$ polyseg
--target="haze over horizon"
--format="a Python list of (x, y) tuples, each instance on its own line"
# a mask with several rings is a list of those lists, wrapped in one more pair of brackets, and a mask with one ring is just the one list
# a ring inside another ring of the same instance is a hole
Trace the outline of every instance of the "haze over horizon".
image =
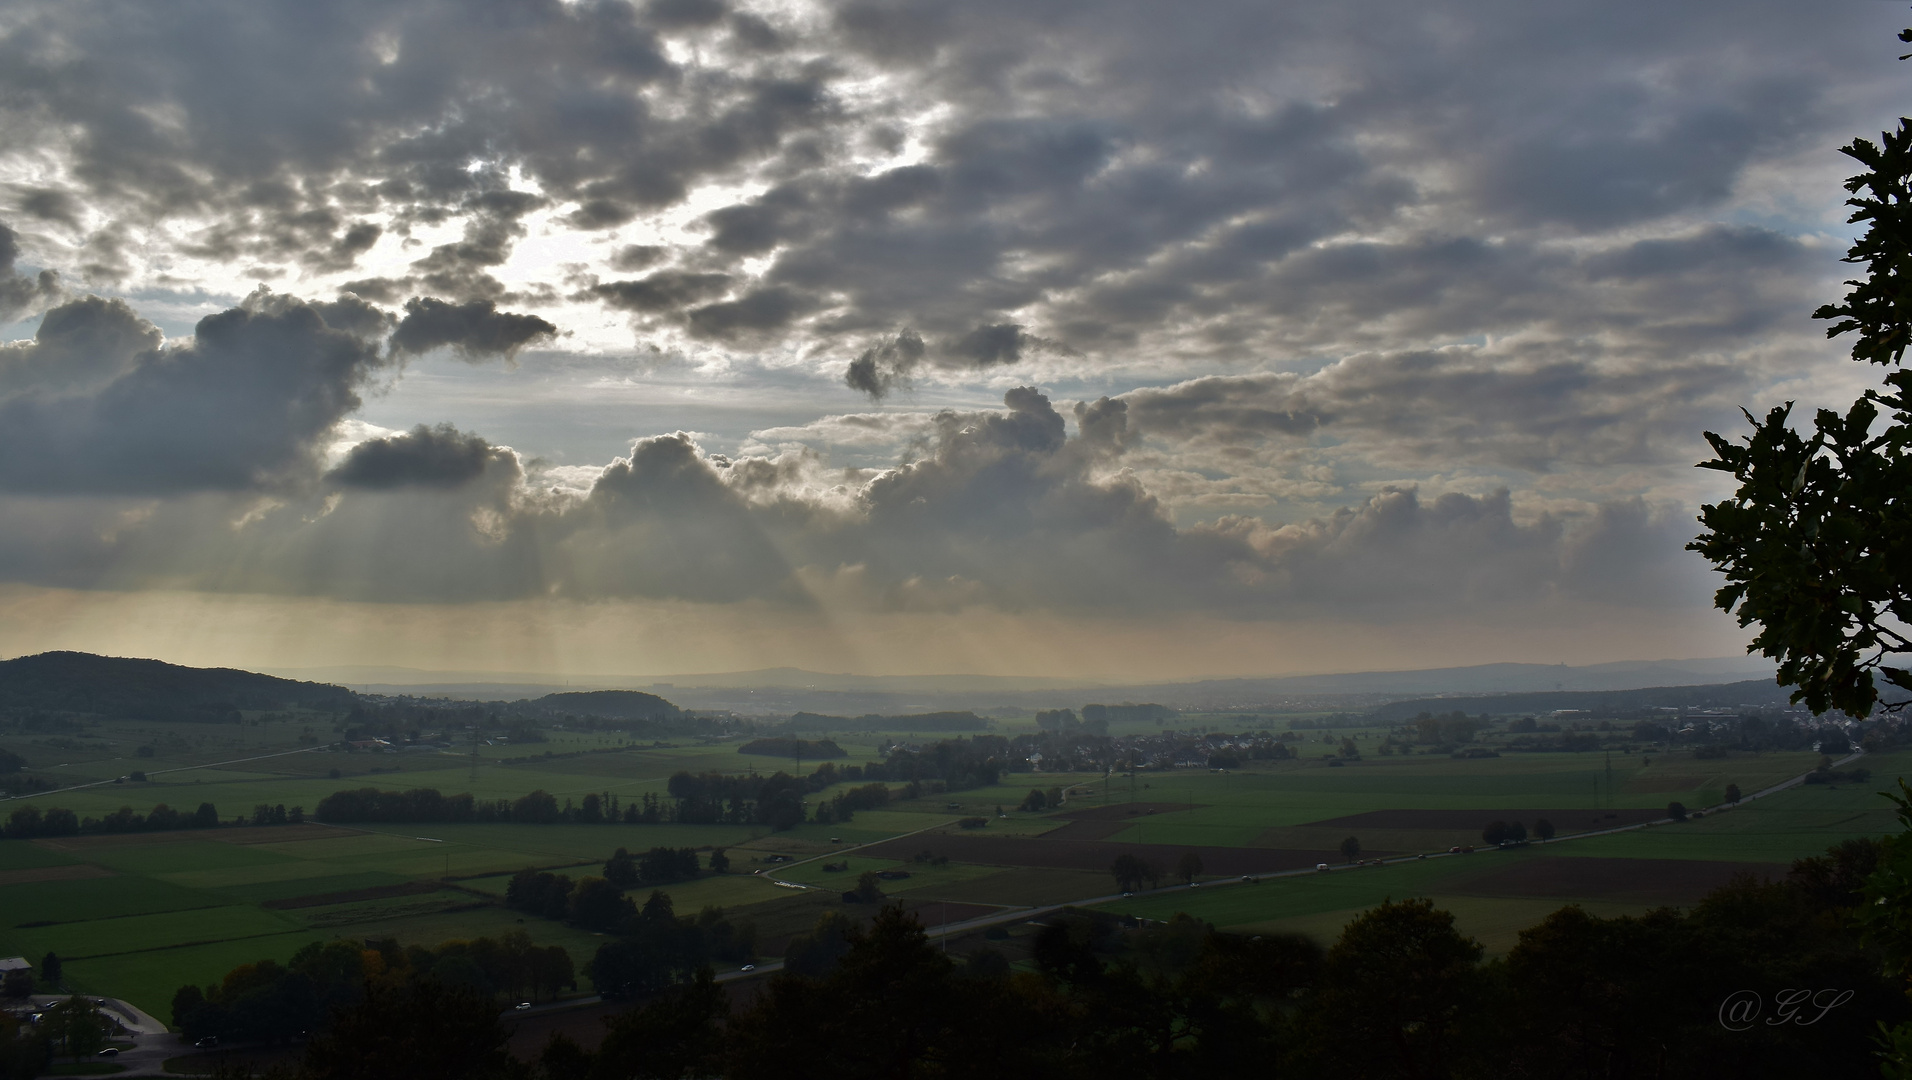
[(1729, 490), (1701, 461), (1704, 429), (1738, 433), (1740, 408), (1845, 403), (1868, 377), (1808, 317), (1849, 275), (1840, 145), (1895, 123), (1904, 87), (1892, 5), (1266, 5), (606, 2), (322, 4), (286, 9), (214, 1), (164, 10), (128, 2), (12, 4), (0, 23), (0, 540), (0, 656), (69, 649), (256, 670), (383, 665), (458, 672), (927, 671), (1132, 681), (1738, 654), (1750, 636), (1709, 606), (1718, 579), (1685, 546), (1699, 505)]

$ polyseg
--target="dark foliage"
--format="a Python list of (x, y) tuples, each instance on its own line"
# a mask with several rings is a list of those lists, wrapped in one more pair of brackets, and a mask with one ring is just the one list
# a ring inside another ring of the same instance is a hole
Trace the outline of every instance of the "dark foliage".
[(834, 759), (846, 756), (846, 752), (832, 740), (826, 739), (813, 741), (784, 737), (770, 737), (757, 739), (739, 746), (738, 753), (765, 756), (818, 759)]

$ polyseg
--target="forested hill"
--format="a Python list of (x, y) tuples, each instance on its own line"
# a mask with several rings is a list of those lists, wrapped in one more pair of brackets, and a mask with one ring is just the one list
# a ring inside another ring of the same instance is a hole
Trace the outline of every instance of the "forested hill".
[(179, 666), (154, 660), (107, 657), (77, 652), (52, 652), (0, 661), (0, 713), (30, 712), (163, 721), (225, 722), (236, 719), (236, 710), (270, 710), (298, 708), (344, 713), (353, 707), (357, 696), (343, 688), (319, 683), (301, 682), (233, 669), (204, 669)]
[(667, 721), (680, 719), (684, 713), (676, 705), (656, 695), (630, 690), (602, 690), (550, 694), (534, 700), (516, 703), (514, 710), (526, 706), (532, 711), (546, 715), (581, 715), (620, 719), (637, 719), (653, 721)]
[(1438, 714), (1457, 710), (1470, 714), (1550, 713), (1556, 710), (1584, 710), (1609, 718), (1643, 710), (1668, 707), (1688, 708), (1785, 707), (1790, 690), (1771, 679), (1760, 679), (1724, 684), (1649, 688), (1625, 690), (1545, 692), (1424, 698), (1393, 702), (1375, 709), (1372, 715), (1378, 720), (1390, 722), (1409, 720), (1423, 711)]

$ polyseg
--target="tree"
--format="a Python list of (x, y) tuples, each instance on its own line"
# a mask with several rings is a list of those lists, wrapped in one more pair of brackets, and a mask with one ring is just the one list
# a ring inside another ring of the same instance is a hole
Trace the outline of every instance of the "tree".
[(1496, 819), (1483, 828), (1481, 836), (1484, 843), (1491, 846), (1496, 845), (1508, 838), (1508, 824), (1504, 821)]
[(1203, 863), (1200, 857), (1194, 852), (1190, 851), (1183, 854), (1178, 861), (1176, 872), (1186, 885), (1191, 883), (1203, 872)]
[(1322, 1076), (1446, 1076), (1457, 1047), (1457, 1027), (1479, 996), (1477, 964), (1483, 952), (1481, 944), (1456, 932), (1451, 913), (1435, 909), (1429, 899), (1380, 903), (1352, 921), (1327, 955), (1321, 983), (1298, 1029), (1315, 1033)]
[(1048, 804), (1048, 799), (1040, 789), (1032, 789), (1020, 804), (1019, 809), (1030, 812), (1042, 811)]
[(605, 1038), (598, 1051), (592, 1077), (616, 1077), (671, 1078), (712, 1075), (709, 1065), (722, 1047), (723, 1022), (729, 1017), (729, 998), (714, 981), (708, 967), (699, 971), (692, 982), (607, 1021)]
[(712, 849), (708, 859), (708, 866), (712, 873), (724, 873), (728, 871), (730, 862), (724, 848)]
[(0, 983), (0, 996), (16, 999), (26, 998), (32, 994), (35, 986), (35, 980), (31, 969), (21, 968), (8, 971)]
[(571, 894), (567, 913), (571, 922), (585, 929), (597, 931), (608, 931), (636, 913), (635, 906), (614, 884), (602, 877), (585, 877), (579, 881)]
[[(1912, 120), (1901, 119), (1896, 131), (1883, 133), (1879, 145), (1859, 138), (1841, 150), (1866, 168), (1846, 182), (1852, 223), (1867, 222), (1867, 232), (1848, 250), (1845, 261), (1867, 266), (1841, 303), (1821, 306), (1812, 317), (1831, 321), (1828, 338), (1856, 332), (1851, 359), (1894, 369), (1883, 377), (1887, 392), (1869, 388), (1843, 414), (1823, 409), (1815, 413), (1810, 437), (1793, 428), (1790, 402), (1770, 410), (1762, 421), (1745, 414), (1754, 431), (1739, 446), (1712, 431), (1705, 434), (1716, 455), (1700, 467), (1730, 473), (1741, 485), (1730, 499), (1703, 507), (1700, 520), (1707, 529), (1691, 545), (1727, 577), (1714, 605), (1736, 613), (1741, 626), (1760, 625), (1752, 645), (1778, 661), (1778, 683), (1797, 687), (1791, 697), (1819, 713), (1835, 709), (1863, 718), (1881, 701), (1876, 677), (1912, 696), (1912, 672), (1886, 662), (1912, 650), (1912, 501), (1903, 496), (1912, 486), (1912, 372), (1902, 365), (1912, 338)], [(1891, 421), (1875, 431), (1881, 408), (1891, 413)]]
[(1341, 842), (1339, 849), (1345, 860), (1351, 862), (1355, 860), (1362, 850), (1360, 841), (1356, 837), (1350, 836)]
[(626, 890), (636, 887), (640, 881), (640, 877), (636, 862), (625, 848), (619, 847), (605, 864), (603, 870), (603, 878), (619, 889)]
[(873, 903), (880, 902), (884, 897), (881, 887), (881, 880), (875, 871), (865, 871), (859, 877), (856, 885), (849, 895), (854, 897), (859, 902)]
[(103, 1047), (107, 1034), (107, 1022), (91, 1001), (77, 995), (73, 995), (47, 1009), (44, 1015), (44, 1029), (48, 1038), (59, 1044), (64, 1052), (76, 1058), (92, 1056)]
[(1741, 800), (1741, 792), (1736, 783), (1729, 783), (1725, 789), (1724, 798), (1725, 802), (1732, 804), (1738, 804)]
[(47, 984), (55, 986), (60, 984), (62, 976), (62, 960), (56, 953), (49, 951), (42, 960), (40, 967), (41, 977)]
[(1544, 842), (1549, 841), (1555, 836), (1556, 832), (1555, 826), (1548, 819), (1542, 818), (1536, 820), (1533, 827), (1533, 834)]
[(1137, 890), (1145, 881), (1151, 885), (1158, 879), (1159, 873), (1143, 859), (1133, 854), (1126, 853), (1116, 857), (1110, 871), (1122, 891), (1128, 892)]
[(1666, 816), (1677, 822), (1686, 820), (1687, 812), (1682, 803), (1678, 801), (1673, 801), (1668, 804), (1666, 812)]
[(1508, 823), (1506, 839), (1517, 843), (1526, 842), (1528, 831), (1525, 825), (1518, 821)]

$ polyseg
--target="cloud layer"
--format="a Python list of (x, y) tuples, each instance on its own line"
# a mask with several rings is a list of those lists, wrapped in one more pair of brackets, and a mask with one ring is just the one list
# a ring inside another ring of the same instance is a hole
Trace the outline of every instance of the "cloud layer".
[(213, 1), (181, 7), (31, 2), (0, 25), (0, 464), (0, 581), (91, 588), (175, 588), (390, 602), (626, 598), (813, 611), (1192, 614), (1256, 620), (1512, 611), (1563, 599), (1659, 610), (1704, 604), (1705, 581), (1681, 549), (1708, 479), (1693, 474), (1701, 429), (1733, 426), (1739, 405), (1839, 398), (1854, 381), (1806, 316), (1843, 278), (1839, 143), (1891, 123), (1898, 91), (1889, 11), (1779, 4), (1185, 4), (892, 0), (767, 5), (720, 0), (347, 0), (295, 9)]

